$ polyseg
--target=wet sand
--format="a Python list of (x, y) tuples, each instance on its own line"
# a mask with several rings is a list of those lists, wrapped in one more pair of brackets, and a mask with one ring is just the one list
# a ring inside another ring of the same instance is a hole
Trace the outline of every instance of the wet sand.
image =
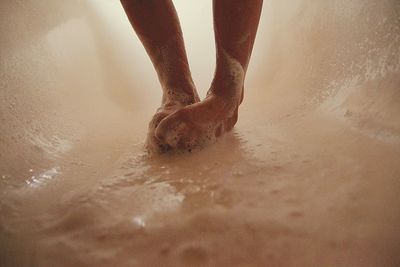
[[(0, 54), (0, 266), (8, 266), (347, 266), (399, 266), (400, 167), (400, 4), (396, 1), (361, 0), (307, 3), (303, 1), (265, 1), (262, 18), (246, 85), (245, 97), (235, 129), (213, 145), (195, 153), (176, 154), (148, 157), (143, 148), (148, 122), (160, 102), (161, 92), (150, 63), (117, 1), (69, 1), (65, 3), (28, 0), (0, 4), (0, 31), (2, 35)], [(194, 77), (203, 96), (213, 72), (213, 49), (210, 3), (190, 4), (182, 0), (175, 2), (181, 17)], [(196, 26), (203, 18), (208, 24)]]

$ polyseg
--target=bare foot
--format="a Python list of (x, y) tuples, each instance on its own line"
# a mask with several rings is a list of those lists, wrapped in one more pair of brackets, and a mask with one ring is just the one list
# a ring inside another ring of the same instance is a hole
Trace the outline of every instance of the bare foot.
[(157, 109), (155, 114), (150, 122), (148, 127), (148, 131), (146, 143), (146, 148), (152, 153), (160, 153), (165, 152), (171, 149), (171, 148), (168, 144), (161, 141), (155, 137), (155, 131), (160, 122), (165, 118), (178, 110), (183, 108), (186, 106), (199, 102), (199, 98), (194, 86), (185, 92), (178, 92), (178, 90), (168, 90), (164, 93), (161, 107)]
[(171, 148), (185, 149), (189, 151), (195, 148), (201, 147), (207, 144), (214, 142), (216, 138), (232, 129), (236, 123), (238, 118), (238, 108), (243, 98), (242, 92), (240, 95), (227, 97), (210, 93), (203, 101), (189, 105), (177, 110), (166, 117), (162, 119), (155, 131), (155, 135), (159, 142), (166, 145)]

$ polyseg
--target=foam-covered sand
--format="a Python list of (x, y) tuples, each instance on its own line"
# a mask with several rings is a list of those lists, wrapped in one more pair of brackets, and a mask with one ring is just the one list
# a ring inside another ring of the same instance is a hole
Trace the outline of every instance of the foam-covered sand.
[[(218, 140), (216, 144), (196, 153), (148, 157), (143, 148), (148, 123), (161, 100), (161, 92), (151, 65), (117, 1), (49, 1), (17, 0), (0, 4), (0, 194), (0, 266), (255, 266), (399, 266), (400, 166), (400, 5), (398, 1), (368, 0), (328, 1), (265, 1), (260, 27), (246, 83), (245, 98), (239, 112), (239, 121), (233, 132)], [(214, 63), (210, 3), (175, 1), (181, 18), (194, 78), (203, 97), (212, 76)], [(201, 19), (208, 23), (199, 27)]]

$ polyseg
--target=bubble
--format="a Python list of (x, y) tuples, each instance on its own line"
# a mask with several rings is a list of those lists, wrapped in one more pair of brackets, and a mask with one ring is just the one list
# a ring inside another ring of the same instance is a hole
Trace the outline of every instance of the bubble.
[(134, 224), (140, 228), (144, 228), (146, 225), (145, 218), (142, 216), (135, 216), (137, 217), (133, 217), (131, 221)]

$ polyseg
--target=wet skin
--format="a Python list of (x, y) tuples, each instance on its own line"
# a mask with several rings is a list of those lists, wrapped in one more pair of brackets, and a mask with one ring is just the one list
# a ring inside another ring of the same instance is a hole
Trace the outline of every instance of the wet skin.
[(231, 130), (237, 122), (239, 106), (243, 99), (245, 77), (256, 34), (262, 7), (262, 0), (213, 0), (214, 27), (216, 46), (216, 68), (213, 81), (205, 99), (200, 102), (191, 76), (178, 16), (171, 0), (121, 0), (124, 8), (133, 27), (143, 44), (156, 70), (163, 92), (162, 104), (150, 122), (147, 140), (147, 146), (150, 151), (161, 152), (177, 148), (191, 150), (212, 142), (218, 137)]

